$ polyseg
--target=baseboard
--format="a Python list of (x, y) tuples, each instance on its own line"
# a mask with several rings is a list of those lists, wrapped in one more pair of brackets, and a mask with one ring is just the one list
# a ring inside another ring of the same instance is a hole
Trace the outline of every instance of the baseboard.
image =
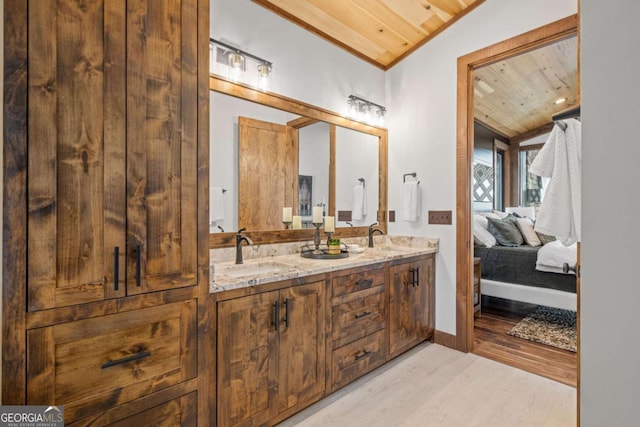
[(434, 335), (434, 343), (453, 349), (457, 349), (456, 346), (456, 336), (439, 330), (435, 330)]

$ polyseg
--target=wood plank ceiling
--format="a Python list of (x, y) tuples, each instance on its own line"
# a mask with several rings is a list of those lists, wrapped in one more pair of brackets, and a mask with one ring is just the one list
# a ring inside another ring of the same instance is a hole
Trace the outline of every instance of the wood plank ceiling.
[[(549, 125), (552, 121), (552, 115), (578, 105), (577, 54), (577, 37), (572, 37), (478, 69), (474, 73), (474, 116), (475, 120), (509, 138), (517, 137), (528, 134)], [(566, 98), (565, 102), (555, 105), (555, 100)]]
[(353, 54), (383, 69), (388, 69), (486, 0), (252, 0), (255, 2), (312, 32), (341, 47)]

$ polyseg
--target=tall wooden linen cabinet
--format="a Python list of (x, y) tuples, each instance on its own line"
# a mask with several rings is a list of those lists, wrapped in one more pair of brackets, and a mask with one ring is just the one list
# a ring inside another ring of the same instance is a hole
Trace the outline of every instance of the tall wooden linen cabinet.
[(208, 362), (198, 350), (198, 339), (209, 331), (206, 304), (209, 289), (208, 226), (208, 144), (209, 0), (4, 0), (4, 92), (2, 384), (2, 404), (64, 405), (66, 425), (150, 425), (206, 425), (208, 414), (206, 376)]

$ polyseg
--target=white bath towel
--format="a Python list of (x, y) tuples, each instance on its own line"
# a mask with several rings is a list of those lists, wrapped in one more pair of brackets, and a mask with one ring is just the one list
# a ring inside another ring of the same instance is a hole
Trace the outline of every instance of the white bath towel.
[(352, 216), (352, 220), (362, 220), (367, 214), (367, 205), (366, 190), (364, 184), (359, 184), (353, 187), (353, 199)]
[(223, 188), (211, 186), (210, 189), (210, 221), (211, 223), (224, 220), (224, 211), (223, 192)]
[[(569, 246), (565, 246), (558, 240), (546, 244), (539, 250), (537, 254), (536, 269), (540, 271), (563, 273), (563, 265), (566, 263), (572, 267), (576, 265), (577, 259), (577, 244), (575, 243)], [(575, 274), (575, 272), (571, 272), (568, 274)]]
[(420, 189), (418, 181), (408, 181), (403, 184), (403, 204), (402, 219), (405, 221), (413, 222), (417, 221), (420, 215)]
[(569, 245), (581, 239), (581, 123), (577, 120), (571, 119), (565, 121), (567, 128), (563, 131), (557, 124), (553, 129), (547, 141), (530, 167), (530, 172), (537, 175), (550, 178), (550, 180), (537, 215), (535, 230), (539, 232), (557, 237), (564, 245)]

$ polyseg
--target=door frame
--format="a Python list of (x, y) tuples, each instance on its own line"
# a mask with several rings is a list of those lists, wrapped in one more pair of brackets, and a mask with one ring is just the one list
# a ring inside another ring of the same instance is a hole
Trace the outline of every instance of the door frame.
[(467, 353), (473, 349), (474, 331), (473, 301), (471, 297), (473, 290), (473, 261), (472, 234), (471, 171), (473, 156), (474, 137), (473, 128), (474, 121), (473, 112), (473, 71), (479, 67), (500, 61), (578, 34), (579, 15), (575, 14), (533, 30), (468, 54), (457, 59), (457, 108), (456, 189), (456, 316), (456, 349)]

